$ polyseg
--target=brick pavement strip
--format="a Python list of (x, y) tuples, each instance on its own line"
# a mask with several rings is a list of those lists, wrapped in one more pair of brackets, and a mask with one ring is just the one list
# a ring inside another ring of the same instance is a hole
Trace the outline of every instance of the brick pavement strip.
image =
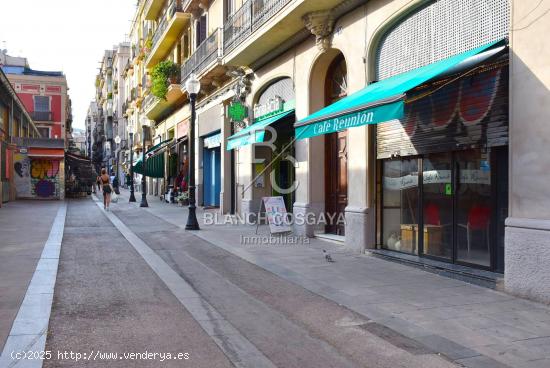
[[(298, 246), (252, 246), (240, 244), (240, 236), (254, 236), (255, 229), (250, 226), (210, 226), (202, 224), (202, 230), (194, 234), (214, 245), (284, 279), (345, 306), (354, 311), (403, 335), (417, 340), (433, 350), (438, 351), (465, 366), (473, 367), (484, 366), (501, 367), (505, 365), (516, 367), (550, 367), (550, 307), (519, 298), (500, 292), (450, 279), (414, 268), (365, 255), (353, 253), (336, 244), (312, 238), (310, 244)], [(184, 228), (187, 212), (185, 208), (150, 199), (147, 211), (163, 220), (167, 223)], [(336, 261), (332, 264), (326, 264), (321, 256), (321, 249), (329, 249)], [(127, 205), (124, 191), (123, 198), (119, 207), (122, 211)], [(199, 223), (203, 214), (199, 208)]]
[[(390, 339), (384, 339), (360, 326), (370, 322), (363, 317), (339, 305), (262, 269), (171, 225), (132, 205), (119, 204), (112, 212), (146, 243), (232, 325), (238, 330), (278, 367), (334, 367), (357, 366), (382, 367), (452, 367), (452, 363), (427, 349), (403, 349), (420, 345), (395, 332)], [(401, 345), (391, 343), (392, 338)]]
[[(62, 246), (52, 311), (46, 345), (46, 349), (52, 351), (53, 359), (44, 362), (44, 367), (129, 367), (232, 367), (233, 365), (218, 347), (123, 236), (111, 223), (100, 209), (89, 199), (69, 200), (66, 226)], [(189, 353), (189, 360), (179, 359), (161, 361), (159, 356), (154, 359), (142, 359), (145, 353), (169, 353), (173, 355)], [(141, 353), (141, 357), (135, 356), (131, 361), (119, 358), (124, 354)], [(74, 354), (82, 354), (77, 362)], [(118, 354), (115, 359), (112, 355), (107, 359), (107, 354)]]

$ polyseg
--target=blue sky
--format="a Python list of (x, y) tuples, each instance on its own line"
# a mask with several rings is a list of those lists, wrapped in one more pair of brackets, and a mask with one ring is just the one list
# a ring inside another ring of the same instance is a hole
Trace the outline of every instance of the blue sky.
[(0, 22), (0, 48), (7, 48), (9, 55), (27, 57), (31, 68), (42, 70), (62, 70), (67, 76), (73, 106), (74, 128), (83, 128), (85, 116), (89, 103), (94, 97), (94, 83), (103, 51), (124, 40), (129, 31), (137, 0), (0, 0), (0, 11), (2, 20)]

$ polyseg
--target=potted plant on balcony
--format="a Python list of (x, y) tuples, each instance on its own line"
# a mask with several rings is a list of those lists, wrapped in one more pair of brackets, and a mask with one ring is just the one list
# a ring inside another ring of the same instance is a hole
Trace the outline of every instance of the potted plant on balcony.
[(170, 60), (164, 60), (166, 61), (159, 62), (153, 69), (151, 73), (151, 93), (160, 99), (166, 100), (166, 95), (168, 91), (169, 84), (175, 84), (179, 82), (179, 69), (178, 65)]
[(145, 39), (144, 44), (143, 51), (146, 55), (147, 54), (151, 51), (153, 45), (153, 41), (151, 36), (149, 36)]

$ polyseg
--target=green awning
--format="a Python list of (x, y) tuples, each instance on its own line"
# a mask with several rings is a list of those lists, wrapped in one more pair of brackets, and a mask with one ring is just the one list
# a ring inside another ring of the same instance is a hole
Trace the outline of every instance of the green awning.
[(168, 139), (166, 140), (161, 142), (153, 146), (146, 151), (146, 154), (149, 154), (160, 149), (161, 148), (163, 148), (173, 141), (173, 139)]
[(385, 122), (390, 120), (403, 118), (404, 112), (404, 101), (405, 93), (432, 79), (441, 75), (452, 69), (461, 63), (503, 42), (499, 40), (425, 66), (397, 75), (369, 85), (364, 89), (342, 99), (312, 114), (296, 123), (296, 139), (302, 139), (343, 130), (348, 128)]
[[(164, 178), (164, 169), (165, 163), (164, 156), (164, 152), (155, 155), (147, 158), (146, 161), (147, 168), (146, 173), (147, 177), (158, 178)], [(139, 158), (135, 163), (133, 169), (134, 173), (143, 174), (143, 165), (142, 158)]]
[[(165, 163), (164, 158), (164, 153), (163, 151), (156, 154), (146, 158), (146, 173), (147, 177), (160, 178), (164, 178)], [(146, 155), (159, 150), (167, 146), (173, 139), (169, 139), (157, 144), (146, 151)], [(133, 168), (133, 173), (143, 174), (143, 168), (142, 155), (136, 161)]]
[(257, 122), (245, 128), (233, 135), (228, 138), (227, 147), (226, 149), (229, 150), (243, 146), (260, 142), (263, 142), (265, 134), (265, 128), (279, 120), (284, 118), (294, 113), (295, 109), (291, 109)]

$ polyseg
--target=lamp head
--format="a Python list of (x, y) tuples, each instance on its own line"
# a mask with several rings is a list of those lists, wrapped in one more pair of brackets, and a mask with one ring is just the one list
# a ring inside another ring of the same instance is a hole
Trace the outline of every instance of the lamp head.
[(194, 94), (195, 95), (199, 93), (200, 89), (200, 81), (199, 81), (194, 73), (191, 73), (189, 77), (186, 81), (185, 83), (185, 87), (186, 91), (190, 94)]
[(114, 140), (117, 145), (120, 144), (121, 140), (120, 136), (117, 135), (114, 139)]

